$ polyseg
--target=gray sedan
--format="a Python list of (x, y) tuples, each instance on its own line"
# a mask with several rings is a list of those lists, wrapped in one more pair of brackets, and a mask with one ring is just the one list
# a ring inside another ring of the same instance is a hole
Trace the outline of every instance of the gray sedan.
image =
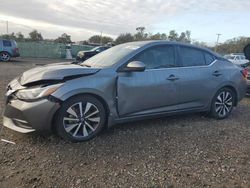
[(246, 72), (222, 57), (206, 49), (196, 47), (191, 45), (164, 41), (148, 41), (122, 44), (109, 49), (91, 58), (79, 65), (63, 63), (34, 68), (25, 72), (19, 77), (10, 82), (7, 88), (7, 99), (3, 122), (5, 127), (24, 133), (35, 131), (53, 131), (63, 138), (75, 142), (89, 140), (98, 134), (105, 126), (110, 127), (119, 123), (186, 112), (209, 112), (215, 119), (222, 119), (228, 117), (234, 108), (245, 95), (246, 89)]

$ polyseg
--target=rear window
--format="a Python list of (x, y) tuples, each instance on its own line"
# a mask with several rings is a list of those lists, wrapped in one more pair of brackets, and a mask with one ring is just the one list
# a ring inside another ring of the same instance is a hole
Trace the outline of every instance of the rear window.
[(7, 40), (3, 40), (3, 46), (6, 47), (11, 47), (12, 45), (11, 46), (11, 41)]
[(245, 60), (245, 56), (240, 56), (241, 61), (242, 60)]

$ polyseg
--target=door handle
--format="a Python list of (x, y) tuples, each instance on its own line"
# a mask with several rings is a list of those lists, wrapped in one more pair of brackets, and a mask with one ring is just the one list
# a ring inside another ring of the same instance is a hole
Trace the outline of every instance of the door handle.
[(214, 70), (213, 75), (217, 77), (223, 75), (219, 72), (221, 71), (215, 71)]
[(172, 81), (179, 80), (179, 78), (174, 75), (170, 75), (167, 79), (167, 80)]

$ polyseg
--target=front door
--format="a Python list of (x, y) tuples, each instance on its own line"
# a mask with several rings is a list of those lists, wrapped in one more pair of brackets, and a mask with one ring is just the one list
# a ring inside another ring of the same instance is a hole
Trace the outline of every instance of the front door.
[(175, 46), (169, 45), (165, 45), (163, 46), (157, 46), (149, 48), (140, 53), (130, 60), (128, 63), (132, 61), (139, 61), (143, 62), (146, 66), (146, 70), (143, 72), (122, 72), (118, 73), (117, 91), (118, 101), (118, 110), (120, 116), (127, 116), (157, 113), (168, 111), (171, 110), (176, 110), (176, 106), (178, 103), (178, 90), (176, 86), (178, 81), (179, 70), (177, 66)]

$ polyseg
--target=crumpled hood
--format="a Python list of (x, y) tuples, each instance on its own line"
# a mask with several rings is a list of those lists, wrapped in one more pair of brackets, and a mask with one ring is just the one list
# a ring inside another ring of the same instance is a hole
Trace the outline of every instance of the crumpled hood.
[(22, 86), (36, 82), (43, 81), (58, 81), (62, 80), (67, 79), (67, 77), (81, 76), (94, 74), (100, 70), (100, 69), (84, 67), (79, 65), (71, 64), (67, 64), (61, 63), (63, 64), (53, 64), (34, 68), (29, 70), (25, 72), (20, 76), (19, 81)]

